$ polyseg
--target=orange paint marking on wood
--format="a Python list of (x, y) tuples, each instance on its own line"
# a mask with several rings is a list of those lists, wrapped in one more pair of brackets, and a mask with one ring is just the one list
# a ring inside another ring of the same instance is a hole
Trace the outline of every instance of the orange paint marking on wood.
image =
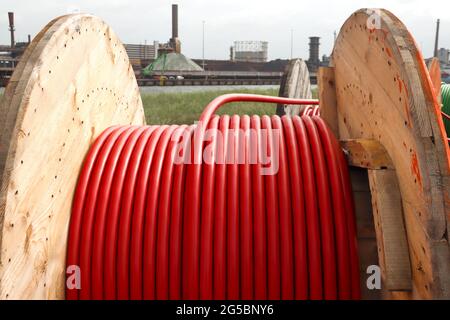
[(385, 49), (386, 54), (391, 58), (393, 57), (392, 53), (388, 46), (386, 46)]
[(412, 128), (412, 123), (411, 116), (409, 110), (409, 106), (406, 100), (404, 103), (404, 108), (407, 119), (407, 123), (408, 127)]
[(416, 153), (414, 151), (411, 155), (411, 170), (412, 174), (416, 177), (416, 181), (422, 188), (422, 180), (420, 172), (419, 165)]

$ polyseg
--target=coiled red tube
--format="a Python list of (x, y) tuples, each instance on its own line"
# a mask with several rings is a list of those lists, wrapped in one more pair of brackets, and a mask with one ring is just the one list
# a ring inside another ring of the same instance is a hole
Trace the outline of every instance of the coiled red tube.
[(66, 289), (66, 298), (72, 299), (359, 299), (359, 277), (353, 202), (345, 160), (336, 140), (320, 117), (212, 116), (219, 106), (230, 101), (253, 101), (308, 105), (317, 104), (315, 100), (299, 100), (249, 95), (225, 95), (214, 100), (204, 111), (197, 126), (129, 126), (108, 128), (95, 142), (88, 154), (80, 174), (73, 205), (69, 234), (67, 265), (80, 266), (82, 289)]
[(299, 116), (320, 116), (320, 109), (318, 105), (309, 105), (307, 106), (301, 110)]

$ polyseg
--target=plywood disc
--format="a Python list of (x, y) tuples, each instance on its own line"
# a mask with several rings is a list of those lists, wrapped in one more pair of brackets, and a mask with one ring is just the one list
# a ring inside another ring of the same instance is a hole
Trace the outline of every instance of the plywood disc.
[(0, 299), (38, 298), (43, 299), (64, 298), (66, 240), (74, 188), (83, 159), (91, 143), (107, 127), (117, 124), (145, 124), (144, 115), (139, 91), (134, 74), (124, 47), (109, 26), (99, 19), (90, 15), (78, 14), (60, 17), (49, 23), (28, 47), (5, 92), (4, 101), (0, 109), (0, 168), (1, 180), (0, 203)]
[(341, 28), (332, 56), (332, 63), (335, 69), (335, 76), (339, 134), (341, 139), (372, 139), (380, 142), (387, 151), (394, 165), (399, 183), (403, 208), (403, 212), (408, 238), (414, 287), (413, 298), (449, 297), (450, 293), (448, 228), (450, 207), (450, 190), (449, 151), (445, 138), (437, 100), (422, 57), (412, 37), (404, 25), (392, 14), (385, 10), (369, 10), (363, 9), (352, 15)]
[[(312, 96), (309, 72), (305, 61), (299, 59), (293, 59), (287, 65), (281, 81), (279, 93), (279, 97), (296, 98), (311, 99)], [(277, 115), (298, 115), (306, 106), (283, 105), (279, 104), (277, 107)]]

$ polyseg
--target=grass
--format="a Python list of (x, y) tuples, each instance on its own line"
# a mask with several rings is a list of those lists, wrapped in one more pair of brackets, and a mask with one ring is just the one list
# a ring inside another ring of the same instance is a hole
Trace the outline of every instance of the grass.
[[(238, 90), (223, 90), (200, 92), (178, 93), (152, 93), (142, 94), (142, 100), (146, 117), (147, 124), (191, 124), (198, 120), (200, 115), (207, 104), (220, 95), (228, 93), (249, 93), (278, 96), (278, 89), (242, 89)], [(231, 115), (236, 114), (240, 115), (245, 114), (270, 115), (275, 114), (276, 108), (276, 104), (268, 104), (260, 103), (247, 102), (243, 103), (231, 103), (224, 106), (219, 109), (218, 114), (227, 114)], [(317, 90), (313, 90), (313, 97), (317, 98)], [(0, 92), (0, 104), (3, 95)]]
[[(182, 93), (165, 93), (143, 94), (142, 98), (147, 124), (191, 124), (198, 120), (201, 113), (208, 103), (218, 96), (224, 94), (232, 92), (235, 93), (249, 93), (278, 96), (278, 89), (258, 89), (254, 90), (242, 89), (241, 90), (225, 91), (215, 91)], [(227, 114), (231, 115), (236, 114), (256, 114), (261, 115), (266, 114), (270, 115), (275, 114), (276, 108), (276, 104), (270, 104), (246, 102), (247, 103), (231, 103), (224, 106), (219, 109), (218, 114)]]
[[(142, 94), (142, 100), (146, 117), (147, 124), (153, 124), (157, 125), (168, 124), (192, 124), (199, 119), (201, 113), (208, 103), (218, 96), (228, 93), (250, 93), (268, 95), (278, 95), (278, 89), (258, 89), (254, 90), (240, 89), (241, 90), (226, 91), (228, 90), (184, 93), (152, 93)], [(276, 108), (275, 104), (254, 103), (250, 102), (246, 103), (231, 103), (226, 105), (219, 109), (218, 114), (256, 114), (260, 115), (267, 114), (275, 114)], [(0, 104), (3, 96), (0, 92)]]

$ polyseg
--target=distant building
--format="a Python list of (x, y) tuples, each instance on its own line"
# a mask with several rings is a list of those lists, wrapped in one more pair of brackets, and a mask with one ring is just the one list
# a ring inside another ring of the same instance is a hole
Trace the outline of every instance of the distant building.
[(157, 48), (156, 57), (158, 57), (171, 53), (176, 53), (180, 54), (181, 52), (181, 42), (179, 38), (178, 31), (178, 5), (173, 3), (172, 8), (172, 36), (169, 40), (168, 42), (160, 44), (155, 48)]
[(448, 64), (449, 62), (450, 50), (443, 48), (442, 48), (438, 50), (438, 58), (441, 63)]
[(158, 41), (154, 41), (153, 45), (141, 44), (124, 44), (127, 53), (130, 60), (149, 60), (156, 59), (157, 57), (157, 52), (159, 45)]
[(331, 56), (328, 56), (324, 54), (322, 57), (322, 60), (321, 65), (323, 66), (327, 66), (329, 65), (331, 60)]
[(314, 36), (315, 37), (310, 37), (309, 48), (309, 58), (306, 62), (308, 69), (310, 73), (314, 73), (317, 72), (318, 68), (322, 66), (328, 66), (330, 62), (330, 56), (324, 55), (322, 56), (322, 60), (320, 60), (319, 55), (320, 41), (320, 37)]
[(320, 65), (319, 53), (320, 41), (320, 37), (313, 36), (315, 37), (313, 37), (308, 38), (310, 39), (309, 46), (309, 58), (307, 62), (308, 64), (308, 68), (310, 72), (315, 72), (318, 68)]
[(233, 46), (230, 50), (230, 60), (240, 62), (254, 62), (263, 63), (268, 61), (268, 41), (235, 41)]

